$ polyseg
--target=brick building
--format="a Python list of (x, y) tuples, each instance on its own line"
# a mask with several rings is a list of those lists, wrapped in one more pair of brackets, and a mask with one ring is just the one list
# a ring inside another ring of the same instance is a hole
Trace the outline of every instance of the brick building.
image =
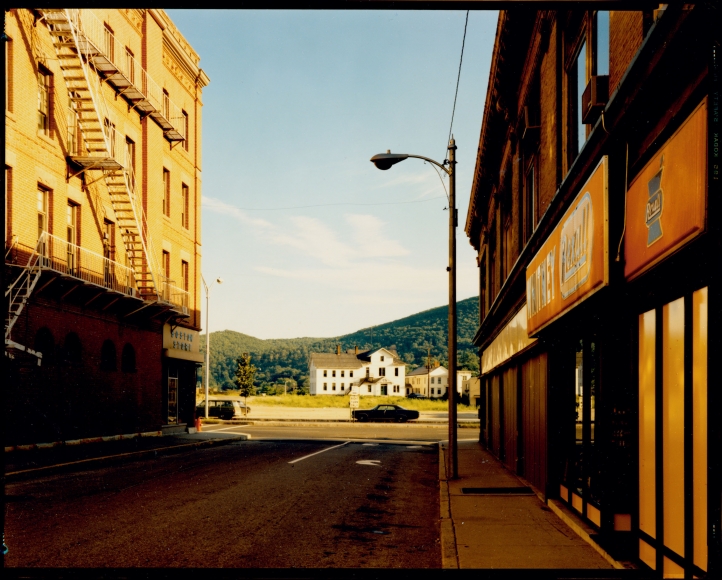
[(665, 578), (720, 577), (720, 422), (719, 365), (709, 364), (720, 343), (710, 330), (720, 323), (720, 309), (719, 48), (718, 8), (711, 3), (662, 5), (651, 11), (553, 11), (507, 10), (500, 13), (465, 232), (478, 253), (480, 284), (480, 325), (474, 340), (481, 355), (482, 443), (548, 500), (561, 501), (596, 531), (596, 541), (618, 559), (629, 559)]
[(193, 424), (200, 323), (201, 92), (210, 80), (199, 67), (199, 57), (162, 10), (110, 9), (14, 9), (6, 12), (5, 125), (6, 363), (9, 370), (6, 385), (6, 444), (54, 441), (101, 435), (161, 430), (181, 430)]

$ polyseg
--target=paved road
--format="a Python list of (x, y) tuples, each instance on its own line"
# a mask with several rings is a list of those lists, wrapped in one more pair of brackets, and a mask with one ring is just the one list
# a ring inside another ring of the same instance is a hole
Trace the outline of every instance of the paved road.
[[(7, 485), (8, 504), (5, 532), (10, 551), (5, 560), (6, 566), (17, 567), (375, 567), (440, 568), (438, 454), (436, 445), (381, 442), (375, 444), (346, 442), (253, 440), (116, 466), (47, 477)], [(425, 441), (434, 441), (429, 432)], [(260, 426), (252, 429), (260, 436)]]

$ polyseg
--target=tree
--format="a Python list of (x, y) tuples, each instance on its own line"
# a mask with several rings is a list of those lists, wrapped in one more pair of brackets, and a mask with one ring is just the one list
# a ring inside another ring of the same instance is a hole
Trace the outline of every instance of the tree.
[(246, 402), (246, 398), (255, 394), (256, 390), (254, 384), (256, 368), (251, 362), (251, 356), (247, 353), (243, 353), (236, 361), (237, 366), (235, 372), (235, 376), (233, 380), (239, 390), (239, 395), (244, 398), (244, 405)]

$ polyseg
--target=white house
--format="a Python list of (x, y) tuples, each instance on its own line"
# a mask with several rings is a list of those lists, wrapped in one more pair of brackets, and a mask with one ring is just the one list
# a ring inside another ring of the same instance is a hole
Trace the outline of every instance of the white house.
[[(430, 370), (425, 366), (419, 367), (408, 374), (405, 387), (407, 395), (414, 393), (433, 398), (438, 398), (445, 395), (448, 385), (448, 370), (437, 362)], [(457, 393), (461, 394), (463, 383), (471, 378), (473, 372), (465, 370), (461, 370), (457, 372)]]
[(338, 345), (335, 353), (311, 353), (309, 359), (309, 391), (311, 395), (348, 395), (352, 390), (362, 396), (404, 396), (405, 372), (405, 364), (400, 358), (395, 350), (382, 348), (359, 353), (357, 348), (342, 352)]

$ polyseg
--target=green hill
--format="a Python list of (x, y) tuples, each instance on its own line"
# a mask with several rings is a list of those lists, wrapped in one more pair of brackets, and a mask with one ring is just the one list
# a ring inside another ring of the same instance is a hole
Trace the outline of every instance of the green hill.
[[(363, 329), (350, 334), (331, 338), (260, 339), (237, 332), (228, 330), (211, 333), (210, 384), (212, 388), (232, 388), (236, 360), (244, 351), (251, 354), (253, 363), (258, 369), (256, 376), (256, 385), (263, 391), (274, 392), (269, 387), (286, 383), (291, 388), (308, 382), (308, 357), (310, 352), (334, 352), (338, 344), (343, 350), (358, 347), (360, 351), (374, 348), (395, 346), (399, 354), (411, 370), (426, 363), (427, 349), (431, 348), (431, 358), (447, 365), (448, 306), (441, 306), (394, 321)], [(471, 341), (478, 327), (478, 298), (474, 297), (457, 303), (458, 323), (458, 358), (460, 366), (478, 371), (478, 355)], [(205, 352), (205, 338), (201, 342), (201, 351)]]

